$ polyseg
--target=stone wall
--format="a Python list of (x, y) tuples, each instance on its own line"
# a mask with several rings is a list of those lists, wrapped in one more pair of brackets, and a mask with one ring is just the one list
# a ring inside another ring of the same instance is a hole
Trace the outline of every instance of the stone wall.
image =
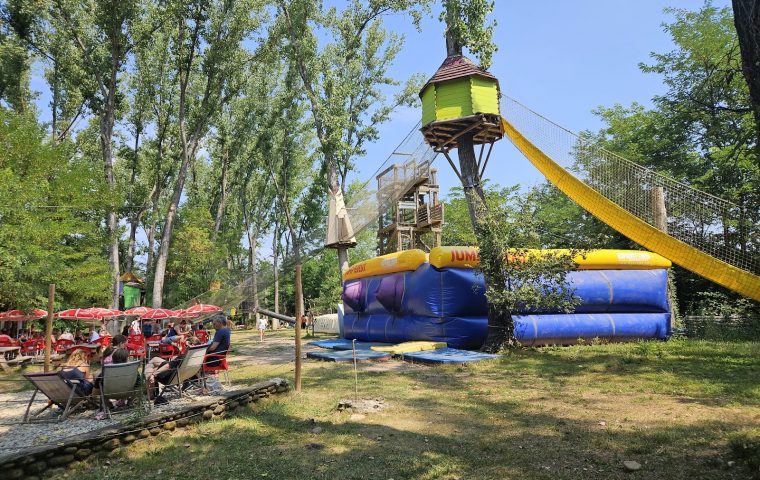
[(46, 477), (74, 462), (82, 461), (94, 455), (101, 456), (115, 455), (120, 447), (142, 439), (157, 435), (163, 431), (170, 431), (200, 422), (218, 418), (223, 418), (243, 406), (274, 394), (287, 392), (290, 388), (287, 380), (276, 378), (246, 388), (224, 393), (222, 399), (202, 400), (179, 411), (150, 414), (135, 422), (116, 426), (111, 426), (70, 437), (54, 444), (31, 448), (19, 453), (0, 457), (0, 476), (4, 479), (19, 479), (34, 480)]

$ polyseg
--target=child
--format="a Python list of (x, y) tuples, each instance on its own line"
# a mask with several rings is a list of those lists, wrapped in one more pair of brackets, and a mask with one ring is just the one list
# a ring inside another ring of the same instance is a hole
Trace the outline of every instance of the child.
[(257, 327), (259, 331), (260, 337), (260, 342), (262, 342), (263, 341), (268, 322), (265, 318), (260, 316), (257, 321)]

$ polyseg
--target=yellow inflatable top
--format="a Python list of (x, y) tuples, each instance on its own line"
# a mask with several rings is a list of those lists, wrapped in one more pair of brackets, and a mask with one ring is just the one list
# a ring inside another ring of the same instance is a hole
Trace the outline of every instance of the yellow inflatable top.
[(393, 253), (377, 257), (355, 264), (345, 271), (343, 275), (344, 280), (358, 279), (377, 275), (407, 271), (413, 271), (428, 260), (428, 254), (419, 249), (414, 249), (405, 251)]
[[(670, 268), (673, 263), (659, 255), (651, 252), (631, 250), (590, 250), (575, 256), (574, 260), (580, 270), (611, 270), (634, 269), (651, 269)], [(430, 264), (437, 268), (474, 268), (478, 266), (480, 259), (477, 247), (457, 246), (437, 247), (432, 249), (429, 255)], [(544, 250), (530, 249), (526, 251), (528, 256), (537, 256), (551, 253), (560, 255), (570, 253), (569, 249), (550, 249)]]
[[(459, 246), (434, 247), (429, 254), (417, 249), (388, 254), (357, 263), (344, 272), (343, 279), (349, 280), (405, 271), (413, 271), (426, 262), (437, 268), (476, 268), (480, 261), (477, 247)], [(651, 252), (632, 250), (590, 250), (575, 256), (574, 260), (578, 265), (578, 270), (635, 270), (670, 268), (672, 265), (670, 261), (659, 255)], [(544, 250), (530, 249), (526, 251), (528, 256), (544, 255), (548, 253), (567, 254), (571, 250), (565, 249), (548, 249)], [(510, 260), (519, 260), (519, 257), (511, 257)]]

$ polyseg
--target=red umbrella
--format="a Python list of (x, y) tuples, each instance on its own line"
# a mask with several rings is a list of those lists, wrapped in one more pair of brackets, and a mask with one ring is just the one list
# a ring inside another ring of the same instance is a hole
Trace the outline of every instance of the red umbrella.
[(141, 316), (145, 315), (154, 309), (148, 307), (142, 306), (138, 306), (140, 307), (134, 307), (129, 309), (124, 312), (127, 315), (132, 315)]
[(47, 316), (48, 312), (44, 310), (38, 309), (34, 309), (30, 311), (18, 310), (13, 310), (6, 312), (0, 314), (0, 319), (3, 321), (20, 321), (33, 320), (43, 318)]
[(122, 311), (114, 309), (103, 308), (97, 307), (93, 307), (95, 308), (87, 309), (94, 313), (97, 318), (107, 318), (119, 316), (125, 314)]
[(94, 312), (90, 309), (70, 309), (62, 311), (56, 313), (55, 317), (60, 319), (83, 320), (97, 320), (98, 318)]
[(159, 309), (153, 309), (144, 315), (140, 316), (142, 320), (151, 319), (155, 319), (155, 320), (167, 318), (174, 318), (178, 316), (177, 312), (169, 309), (157, 308)]
[(214, 305), (206, 304), (197, 304), (199, 305), (194, 305), (184, 310), (185, 314), (189, 316), (193, 316), (207, 313), (211, 313), (218, 312), (222, 310), (220, 307)]

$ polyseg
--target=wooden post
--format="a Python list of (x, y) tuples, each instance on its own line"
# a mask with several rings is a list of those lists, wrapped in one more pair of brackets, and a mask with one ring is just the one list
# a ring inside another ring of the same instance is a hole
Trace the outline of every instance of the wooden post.
[(295, 267), (295, 294), (296, 298), (295, 305), (296, 305), (295, 318), (295, 392), (301, 392), (301, 318), (303, 314), (302, 292), (301, 269), (300, 260)]
[(663, 187), (654, 187), (652, 190), (652, 203), (653, 225), (658, 229), (666, 233), (668, 232), (667, 221), (667, 215), (665, 203), (664, 191)]
[(49, 284), (48, 305), (48, 313), (46, 321), (45, 338), (44, 367), (44, 372), (50, 372), (51, 362), (52, 341), (51, 343), (54, 304), (55, 288), (55, 284)]
[[(657, 229), (667, 233), (668, 229), (667, 220), (667, 212), (665, 203), (664, 188), (659, 186), (652, 189), (652, 206), (653, 224)], [(679, 318), (679, 314), (672, 271), (668, 271), (667, 276), (667, 295), (671, 310), (671, 322), (670, 320), (671, 331), (675, 326)]]

